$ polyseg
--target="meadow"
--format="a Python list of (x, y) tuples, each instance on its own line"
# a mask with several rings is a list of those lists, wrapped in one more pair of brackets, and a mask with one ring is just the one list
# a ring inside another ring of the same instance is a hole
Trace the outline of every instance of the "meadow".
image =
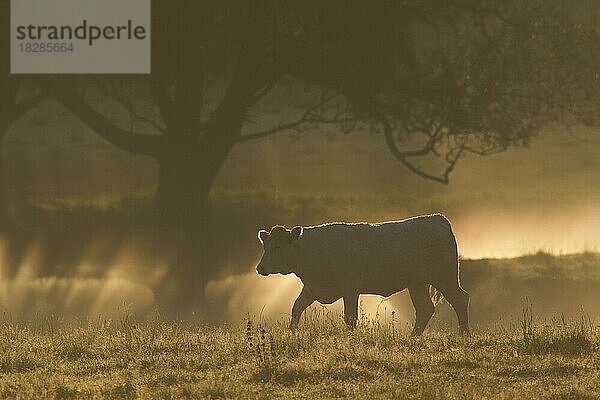
[(154, 321), (135, 323), (126, 318), (119, 321), (92, 321), (77, 327), (68, 328), (50, 319), (31, 326), (4, 323), (0, 329), (0, 397), (10, 399), (90, 399), (99, 398), (122, 399), (227, 399), (242, 398), (263, 399), (286, 398), (324, 399), (335, 398), (378, 399), (600, 399), (600, 332), (584, 320), (564, 325), (536, 325), (525, 311), (520, 331), (478, 331), (468, 338), (445, 331), (435, 331), (418, 338), (409, 337), (406, 330), (396, 325), (392, 315), (383, 323), (363, 319), (356, 330), (348, 331), (339, 321), (339, 315), (311, 312), (304, 318), (303, 325), (297, 332), (288, 332), (281, 322), (249, 320), (240, 326), (219, 327)]
[[(448, 305), (440, 305), (425, 336), (410, 338), (410, 325), (384, 306), (376, 317), (361, 311), (358, 329), (351, 331), (344, 327), (340, 313), (316, 305), (306, 312), (297, 331), (291, 332), (286, 329), (287, 318), (269, 319), (248, 313), (241, 323), (206, 324), (198, 321), (166, 321), (157, 313), (142, 318), (126, 312), (118, 319), (91, 318), (67, 321), (58, 316), (46, 315), (26, 321), (14, 320), (5, 312), (0, 328), (0, 398), (15, 399), (212, 399), (339, 398), (364, 399), (600, 399), (600, 329), (596, 316), (600, 275), (598, 253), (556, 257), (544, 253), (510, 260), (464, 260), (463, 265), (464, 284), (472, 293), (473, 336), (464, 338), (456, 333), (456, 323)], [(491, 282), (485, 275), (490, 273), (505, 280), (493, 282), (497, 293), (490, 294)], [(513, 296), (504, 295), (500, 287), (508, 285), (514, 288)], [(549, 286), (553, 279), (559, 282), (563, 291), (559, 293)], [(562, 275), (551, 275), (558, 265), (563, 267)], [(562, 305), (547, 302), (553, 297), (562, 299)], [(560, 313), (575, 307), (578, 302), (580, 311)], [(584, 304), (594, 308), (591, 313), (580, 307)]]

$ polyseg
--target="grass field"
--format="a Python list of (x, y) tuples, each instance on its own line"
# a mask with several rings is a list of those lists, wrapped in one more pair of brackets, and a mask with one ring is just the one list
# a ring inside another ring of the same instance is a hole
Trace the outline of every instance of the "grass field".
[[(212, 326), (191, 322), (165, 322), (157, 313), (141, 320), (128, 313), (109, 321), (101, 318), (67, 322), (61, 317), (45, 316), (26, 322), (14, 320), (6, 313), (0, 327), (0, 398), (19, 399), (94, 399), (229, 399), (241, 398), (262, 399), (285, 398), (325, 399), (333, 398), (378, 399), (600, 399), (600, 327), (597, 320), (598, 310), (599, 255), (593, 253), (558, 257), (541, 253), (519, 258), (498, 260), (468, 260), (463, 263), (463, 283), (471, 293), (474, 334), (469, 339), (456, 334), (456, 322), (447, 304), (441, 305), (426, 334), (418, 339), (409, 337), (410, 326), (397, 315), (382, 307), (378, 320), (362, 312), (358, 329), (347, 331), (337, 310), (313, 306), (303, 316), (298, 332), (286, 330), (287, 317), (272, 320), (250, 315), (241, 322)], [(577, 312), (578, 304), (589, 308)]]
[(353, 332), (340, 325), (336, 316), (311, 313), (296, 333), (288, 332), (281, 323), (266, 323), (261, 327), (253, 320), (243, 326), (220, 328), (152, 322), (134, 324), (126, 320), (110, 323), (92, 323), (84, 327), (54, 330), (53, 324), (40, 325), (37, 329), (7, 325), (0, 327), (0, 397), (19, 399), (54, 398), (58, 399), (93, 398), (134, 399), (304, 398), (309, 399), (342, 398), (378, 399), (600, 399), (600, 333), (584, 321), (573, 325), (540, 327), (532, 325), (525, 314), (522, 332), (480, 332), (467, 339), (448, 332), (435, 332), (416, 339), (396, 327), (391, 317), (385, 325), (366, 321)]

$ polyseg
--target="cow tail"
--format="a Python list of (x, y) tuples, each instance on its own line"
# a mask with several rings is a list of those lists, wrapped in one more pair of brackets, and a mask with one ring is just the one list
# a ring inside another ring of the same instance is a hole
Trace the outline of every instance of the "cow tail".
[(429, 288), (429, 293), (434, 306), (436, 306), (439, 304), (443, 301), (443, 294), (438, 290), (434, 287), (430, 285)]

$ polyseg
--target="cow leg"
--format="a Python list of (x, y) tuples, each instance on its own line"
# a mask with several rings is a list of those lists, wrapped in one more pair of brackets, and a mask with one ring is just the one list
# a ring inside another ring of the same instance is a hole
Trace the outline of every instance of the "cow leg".
[(459, 332), (464, 335), (470, 335), (469, 326), (469, 319), (468, 315), (469, 301), (470, 297), (468, 293), (464, 291), (458, 282), (452, 285), (434, 285), (437, 289), (441, 291), (444, 297), (452, 306), (457, 316), (459, 325)]
[(408, 288), (411, 300), (415, 309), (415, 313), (416, 315), (414, 328), (411, 334), (413, 336), (418, 336), (423, 333), (435, 310), (435, 308), (430, 296), (429, 289), (429, 284), (417, 284)]
[(358, 320), (358, 307), (359, 293), (353, 293), (343, 296), (344, 306), (344, 316), (345, 322), (351, 329), (355, 328)]
[(289, 327), (290, 330), (295, 330), (298, 324), (300, 317), (304, 310), (314, 302), (315, 298), (309, 290), (304, 286), (301, 292), (295, 301), (292, 310), (292, 316), (291, 321)]

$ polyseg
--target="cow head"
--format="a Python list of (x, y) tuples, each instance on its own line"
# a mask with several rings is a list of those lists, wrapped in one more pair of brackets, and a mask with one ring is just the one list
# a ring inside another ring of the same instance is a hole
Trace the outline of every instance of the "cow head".
[(275, 226), (268, 232), (262, 229), (258, 233), (258, 238), (264, 249), (263, 255), (257, 267), (257, 272), (261, 275), (266, 276), (270, 274), (288, 274), (294, 272), (293, 269), (296, 263), (296, 252), (294, 246), (295, 242), (303, 235), (303, 228), (299, 226), (289, 230), (282, 226)]

